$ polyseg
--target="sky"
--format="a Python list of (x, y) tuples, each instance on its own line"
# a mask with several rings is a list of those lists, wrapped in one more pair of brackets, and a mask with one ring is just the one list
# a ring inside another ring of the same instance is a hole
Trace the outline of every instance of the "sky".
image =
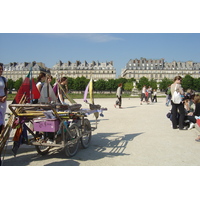
[(6, 63), (15, 62), (43, 62), (46, 66), (50, 68), (61, 60), (64, 63), (68, 61), (75, 62), (78, 60), (82, 62), (86, 61), (89, 63), (93, 61), (105, 62), (113, 61), (117, 72), (117, 77), (120, 75), (122, 70), (130, 59), (139, 59), (142, 57), (149, 59), (159, 59), (164, 58), (166, 62), (191, 60), (195, 62), (200, 62), (200, 46), (199, 11), (198, 1), (194, 0), (190, 0), (190, 2), (175, 0), (161, 1), (157, 0), (147, 1), (149, 0), (135, 1), (124, 0), (122, 5), (121, 1), (107, 0), (96, 1), (90, 0), (84, 0), (68, 1), (60, 0), (47, 2), (40, 0), (29, 1), (21, 0), (16, 1), (11, 0), (1, 2), (0, 49), (0, 62)]
[(38, 62), (42, 62), (46, 64), (46, 66), (50, 68), (61, 60), (64, 63), (68, 61), (74, 62), (79, 59), (82, 62), (86, 61), (89, 63), (93, 61), (106, 62), (113, 61), (117, 72), (117, 76), (119, 76), (122, 70), (130, 59), (139, 59), (142, 57), (149, 59), (159, 59), (164, 58), (166, 62), (172, 62), (173, 60), (185, 62), (191, 60), (195, 62), (200, 62), (200, 33), (0, 33), (0, 42), (1, 46), (0, 51), (0, 61), (6, 64), (12, 62), (30, 62), (34, 61)]

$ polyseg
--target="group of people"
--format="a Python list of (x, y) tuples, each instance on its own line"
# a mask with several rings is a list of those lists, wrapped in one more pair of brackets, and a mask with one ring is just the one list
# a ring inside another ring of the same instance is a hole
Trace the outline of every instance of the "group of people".
[[(67, 85), (68, 81), (67, 83), (67, 77), (62, 77), (60, 81), (60, 87), (58, 87), (58, 89), (55, 95), (57, 96), (58, 100), (58, 102), (64, 104), (65, 94), (63, 93), (67, 93), (68, 89)], [(45, 82), (45, 81), (53, 87), (56, 86), (51, 84), (53, 77), (50, 75), (46, 75), (45, 73), (41, 72), (37, 78), (37, 82), (36, 86), (40, 93), (41, 91), (43, 86)], [(33, 103), (38, 103), (38, 99), (34, 100), (33, 99)], [(56, 82), (55, 84), (57, 84)]]
[[(171, 111), (170, 116), (167, 116), (171, 119), (172, 123), (172, 128), (175, 129), (179, 128), (179, 130), (185, 130), (194, 128), (195, 124), (200, 117), (200, 95), (198, 94), (194, 94), (192, 90), (188, 89), (185, 93), (181, 85), (182, 77), (177, 75), (174, 79), (174, 83), (168, 86), (167, 90), (165, 94), (167, 95), (166, 100), (166, 106), (169, 106), (170, 103), (172, 107)], [(142, 89), (141, 96), (141, 100), (140, 104), (142, 105), (143, 102), (146, 102), (148, 105), (150, 102), (157, 102), (157, 94), (155, 88), (152, 92), (152, 88), (149, 86), (148, 88), (144, 85)], [(121, 82), (118, 86), (116, 96), (117, 96), (117, 100), (115, 106), (114, 104), (115, 108), (118, 104), (119, 108), (121, 108), (122, 102), (122, 97), (121, 99), (122, 91), (122, 85)], [(180, 100), (175, 100), (175, 94), (178, 94)], [(196, 141), (200, 141), (200, 137), (199, 135), (197, 139), (196, 137)], [(186, 123), (189, 123), (189, 127), (185, 126)]]
[[(140, 104), (141, 106), (143, 102), (147, 102), (145, 103), (149, 104), (151, 100), (152, 104), (153, 102), (157, 102), (157, 93), (156, 89), (151, 90), (153, 89), (150, 86), (148, 87), (147, 88), (145, 84), (142, 89), (141, 96), (141, 100)], [(121, 108), (122, 102), (122, 83), (120, 83), (119, 85), (118, 83), (117, 93), (116, 91), (117, 100), (115, 104), (114, 103), (114, 107), (119, 106), (120, 110), (122, 107)]]
[(157, 102), (157, 93), (156, 89), (151, 90), (153, 89), (149, 86), (150, 87), (146, 87), (146, 85), (144, 85), (142, 89), (141, 96), (141, 100), (140, 104), (141, 106), (143, 102), (146, 102), (148, 104), (151, 102), (149, 101), (153, 102)]
[[(174, 83), (170, 86), (171, 98), (171, 102), (170, 102), (172, 107), (170, 116), (167, 116), (171, 119), (172, 123), (172, 128), (175, 129), (179, 128), (179, 130), (186, 130), (194, 128), (195, 124), (197, 121), (197, 119), (200, 119), (200, 96), (197, 92), (196, 95), (192, 90), (188, 89), (185, 93), (181, 85), (182, 77), (177, 75), (174, 79)], [(196, 137), (196, 141), (200, 141), (200, 137), (199, 135), (197, 139)], [(189, 128), (185, 125), (189, 122)]]
[[(7, 105), (7, 95), (8, 91), (7, 84), (7, 79), (3, 76), (3, 72), (4, 68), (3, 67), (3, 63), (0, 63), (0, 132), (1, 134), (3, 130), (5, 125), (5, 117)], [(57, 98), (60, 103), (64, 104), (64, 100), (66, 97), (65, 93), (66, 94), (68, 89), (67, 84), (67, 77), (62, 77), (60, 81), (59, 82), (59, 86), (57, 90), (57, 94), (55, 94)], [(37, 78), (37, 81), (36, 86), (39, 92), (41, 92), (45, 82), (53, 87), (53, 85), (51, 85), (52, 80), (52, 76), (48, 75), (44, 74), (46, 73), (41, 72)], [(31, 103), (35, 104), (38, 103), (38, 99), (33, 99), (32, 98)], [(1, 165), (1, 154), (0, 156), (0, 167)], [(56, 82), (55, 84), (57, 84)]]
[[(0, 63), (0, 134), (2, 130), (3, 130), (5, 122), (5, 116), (7, 105), (6, 101), (7, 97), (7, 80), (3, 75), (3, 63)], [(58, 99), (58, 102), (62, 103), (63, 105), (64, 101), (65, 97), (66, 99), (65, 92), (66, 94), (68, 90), (67, 83), (67, 77), (62, 77), (59, 83), (60, 85), (60, 87), (58, 87), (58, 91), (57, 94), (55, 94)], [(41, 72), (37, 78), (37, 81), (36, 86), (39, 92), (41, 92), (43, 86), (45, 82), (46, 82), (52, 86), (53, 88), (53, 85), (51, 85), (52, 80), (52, 76), (48, 75), (44, 74), (46, 73)], [(38, 99), (34, 99), (30, 102), (34, 104), (38, 103)]]

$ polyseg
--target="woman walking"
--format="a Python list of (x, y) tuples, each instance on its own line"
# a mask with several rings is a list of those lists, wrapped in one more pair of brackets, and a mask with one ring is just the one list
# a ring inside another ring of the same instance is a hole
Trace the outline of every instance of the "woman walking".
[(121, 108), (122, 102), (122, 97), (121, 99), (122, 91), (122, 84), (121, 82), (118, 86), (116, 94), (118, 100), (118, 104), (117, 104), (113, 105), (115, 106), (115, 109), (117, 105), (118, 105), (121, 110), (122, 106)]

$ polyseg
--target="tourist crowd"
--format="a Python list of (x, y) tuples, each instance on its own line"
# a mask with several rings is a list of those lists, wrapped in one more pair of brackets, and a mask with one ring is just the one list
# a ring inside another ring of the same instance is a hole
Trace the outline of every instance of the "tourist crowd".
[[(190, 130), (195, 127), (195, 125), (200, 119), (200, 94), (195, 92), (191, 89), (187, 89), (187, 91), (184, 91), (181, 85), (182, 77), (177, 75), (174, 79), (174, 83), (170, 86), (167, 88), (166, 95), (166, 106), (169, 106), (171, 103), (171, 109), (169, 113), (167, 113), (167, 117), (171, 120), (172, 124), (172, 128), (175, 129), (179, 128), (179, 130)], [(196, 141), (200, 141), (200, 136), (196, 137)]]

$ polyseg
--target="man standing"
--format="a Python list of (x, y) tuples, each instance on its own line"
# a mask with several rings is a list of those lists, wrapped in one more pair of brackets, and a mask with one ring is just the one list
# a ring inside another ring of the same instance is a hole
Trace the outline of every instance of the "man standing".
[(118, 86), (116, 94), (117, 98), (119, 103), (114, 105), (116, 108), (117, 104), (121, 110), (122, 106), (121, 108), (122, 102), (122, 97), (121, 99), (122, 91), (122, 84), (121, 82)]

